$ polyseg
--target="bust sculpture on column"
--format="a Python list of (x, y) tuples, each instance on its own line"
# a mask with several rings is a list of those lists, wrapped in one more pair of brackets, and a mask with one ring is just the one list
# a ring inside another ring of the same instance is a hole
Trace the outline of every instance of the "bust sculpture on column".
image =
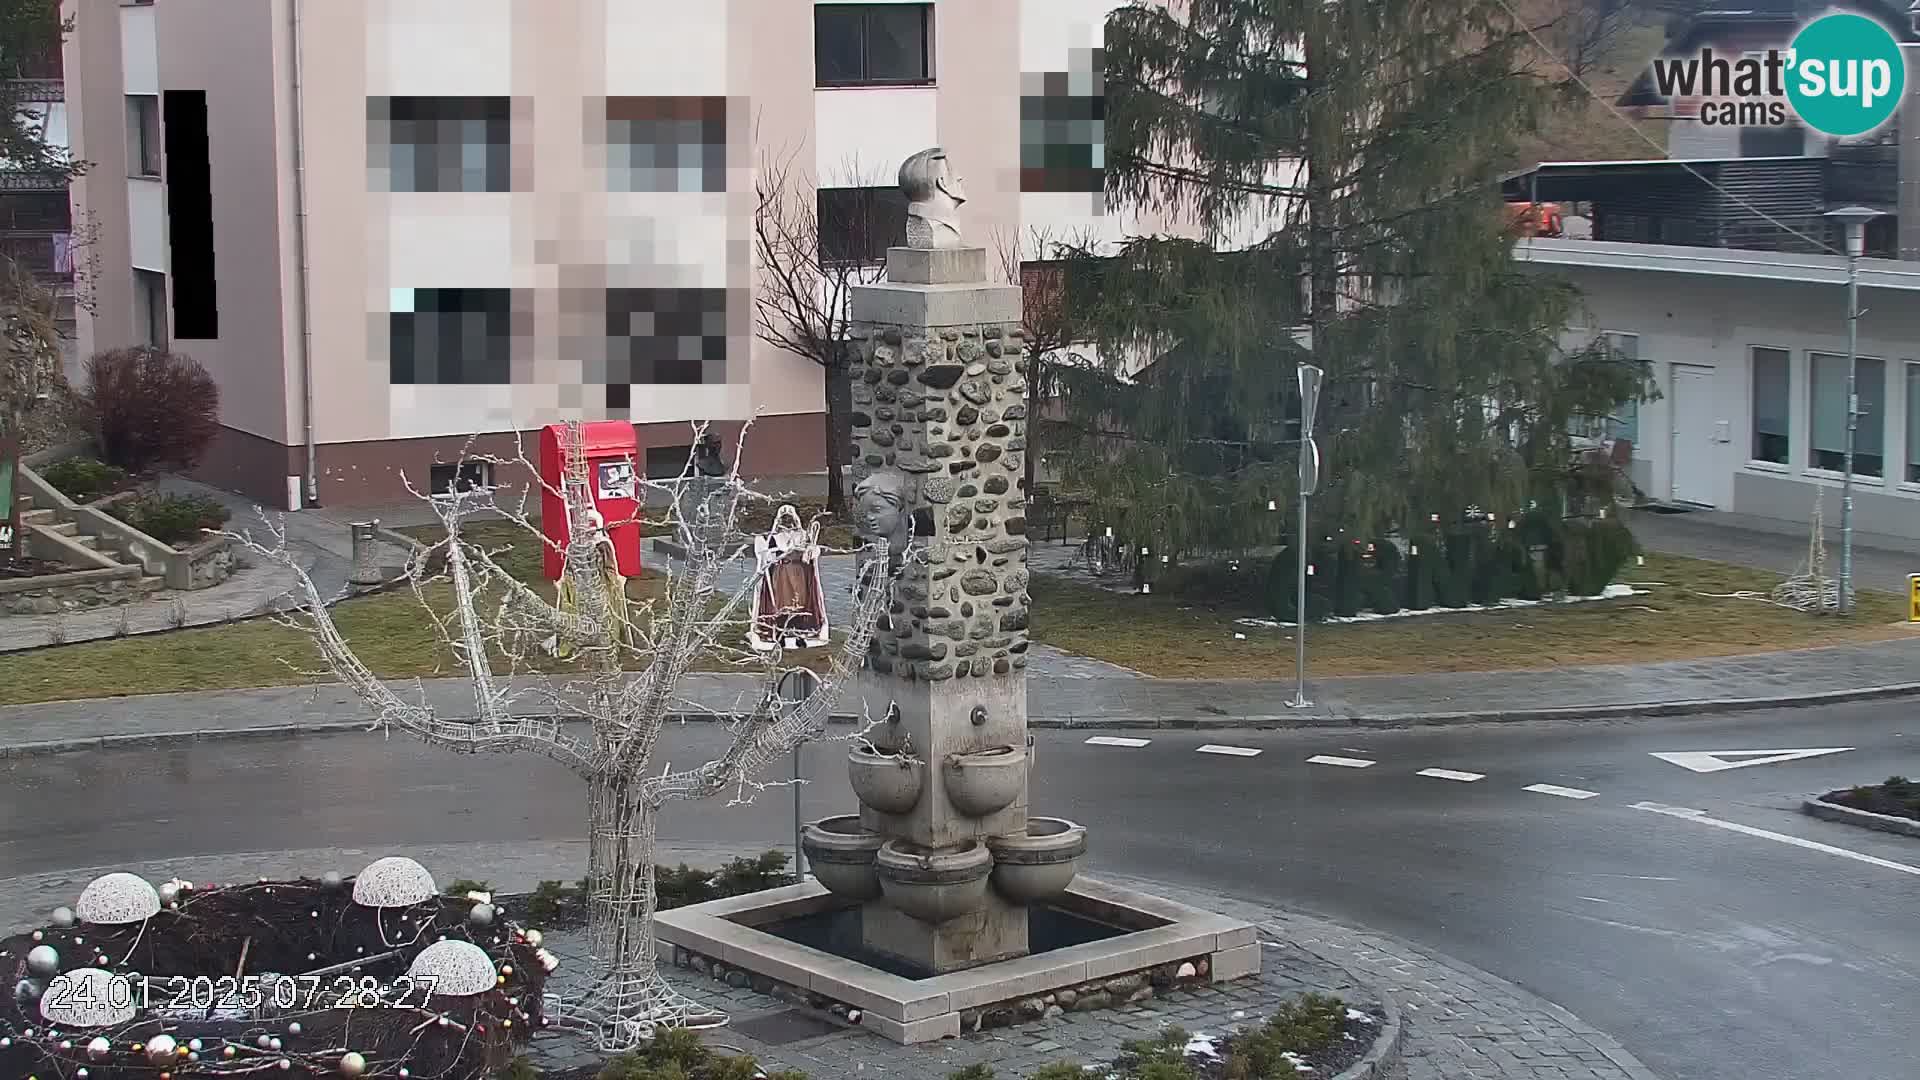
[(900, 188), (908, 200), (907, 247), (922, 249), (956, 249), (964, 246), (959, 228), (957, 210), (966, 200), (960, 179), (951, 172), (948, 159), (943, 149), (935, 147), (914, 154), (903, 162), (898, 175)]

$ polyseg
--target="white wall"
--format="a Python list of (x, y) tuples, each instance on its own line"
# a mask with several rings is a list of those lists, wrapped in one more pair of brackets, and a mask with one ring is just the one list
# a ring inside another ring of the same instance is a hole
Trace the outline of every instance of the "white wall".
[(606, 5), (605, 55), (606, 93), (610, 96), (725, 96), (730, 87), (728, 4), (723, 0), (695, 0), (678, 3), (636, 3), (629, 0), (617, 0)]
[[(1821, 284), (1758, 280), (1738, 281), (1667, 272), (1554, 267), (1583, 289), (1588, 314), (1574, 339), (1604, 330), (1638, 334), (1640, 358), (1649, 361), (1662, 394), (1670, 394), (1675, 363), (1712, 368), (1713, 414), (1701, 422), (1727, 425), (1726, 442), (1688, 443), (1691, 452), (1711, 455), (1712, 501), (1716, 508), (1803, 520), (1813, 498), (1808, 486), (1803, 506), (1741, 505), (1737, 490), (1751, 499), (1758, 486), (1735, 483), (1738, 476), (1788, 479), (1806, 485), (1838, 486), (1838, 475), (1809, 468), (1809, 351), (1846, 354), (1845, 290)], [(1885, 503), (1875, 516), (1894, 522), (1910, 504), (1911, 524), (1901, 535), (1920, 536), (1920, 485), (1903, 483), (1907, 454), (1905, 360), (1920, 361), (1920, 300), (1909, 290), (1863, 289), (1858, 354), (1885, 360), (1885, 478), (1855, 478), (1863, 497), (1880, 496)], [(1790, 446), (1786, 465), (1752, 461), (1752, 396), (1749, 351), (1753, 346), (1773, 346), (1791, 351)], [(1670, 397), (1641, 404), (1636, 455), (1650, 462), (1650, 496), (1663, 500), (1671, 495), (1674, 423)]]
[(894, 186), (900, 164), (909, 156), (938, 143), (937, 89), (931, 86), (915, 87), (865, 87), (816, 89), (815, 96), (815, 169), (821, 187)]
[(131, 263), (133, 267), (164, 273), (168, 272), (168, 258), (165, 186), (160, 180), (152, 178), (129, 178), (126, 183), (128, 204)]
[(513, 40), (516, 33), (512, 0), (383, 0), (367, 4), (367, 96), (508, 96), (513, 93)]
[(126, 94), (157, 94), (161, 91), (158, 70), (158, 55), (153, 6), (123, 6), (120, 10), (120, 20), (123, 88)]

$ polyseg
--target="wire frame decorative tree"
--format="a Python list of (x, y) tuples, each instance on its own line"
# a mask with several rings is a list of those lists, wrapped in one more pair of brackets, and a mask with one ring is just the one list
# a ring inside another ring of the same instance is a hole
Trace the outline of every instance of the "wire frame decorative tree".
[[(892, 584), (886, 557), (861, 559), (844, 637), (828, 647), (819, 690), (805, 701), (790, 701), (776, 691), (781, 676), (794, 666), (780, 648), (758, 653), (746, 643), (747, 609), (759, 579), (750, 568), (739, 585), (722, 587), (732, 563), (753, 566), (741, 515), (751, 504), (774, 500), (747, 487), (734, 466), (697, 453), (676, 479), (638, 481), (651, 496), (648, 521), (672, 525), (686, 554), (657, 599), (630, 602), (615, 566), (607, 531), (626, 522), (602, 522), (594, 508), (578, 423), (568, 425), (561, 491), (570, 525), (563, 551), (565, 605), (557, 605), (502, 567), (501, 550), (478, 545), (462, 527), (481, 513), (496, 513), (544, 545), (556, 546), (524, 510), (503, 506), (491, 488), (461, 488), (425, 497), (446, 535), (413, 553), (406, 577), (472, 687), (473, 719), (443, 717), (424, 700), (409, 701), (370, 671), (337, 626), (318, 587), (288, 550), (283, 526), (268, 518), (269, 541), (235, 533), (250, 550), (293, 570), (307, 603), (287, 619), (312, 633), (329, 675), (347, 684), (374, 714), (374, 730), (399, 730), (456, 753), (527, 752), (559, 762), (587, 782), (589, 954), (598, 971), (579, 997), (558, 1000), (557, 1020), (595, 1032), (605, 1050), (629, 1049), (659, 1027), (710, 1026), (726, 1019), (679, 994), (658, 972), (653, 921), (656, 905), (653, 859), (658, 815), (666, 804), (731, 794), (735, 804), (781, 782), (756, 779), (765, 767), (804, 741), (824, 738), (829, 709), (862, 662)], [(723, 754), (690, 767), (658, 762), (667, 724), (700, 713), (732, 736)], [(720, 665), (753, 671), (757, 688), (723, 711), (681, 698), (677, 688), (689, 671)], [(445, 614), (435, 610), (427, 588), (450, 583), (453, 602)], [(538, 471), (523, 453), (513, 459), (467, 454), (466, 458)], [(528, 696), (541, 701), (530, 715), (514, 706)], [(705, 425), (696, 425), (694, 444), (707, 444)], [(867, 728), (857, 724), (844, 738), (859, 738)]]

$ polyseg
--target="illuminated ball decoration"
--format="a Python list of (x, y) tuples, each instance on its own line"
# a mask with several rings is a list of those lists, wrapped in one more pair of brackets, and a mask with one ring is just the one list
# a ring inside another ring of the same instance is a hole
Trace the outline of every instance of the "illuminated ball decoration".
[(144, 1052), (149, 1062), (156, 1066), (165, 1066), (173, 1063), (178, 1047), (174, 1037), (164, 1034), (154, 1036), (146, 1042)]
[(431, 875), (420, 863), (408, 858), (395, 856), (382, 858), (369, 865), (355, 879), (352, 899), (361, 906), (376, 908), (410, 907), (437, 896), (438, 889)]
[(323, 887), (329, 890), (339, 890), (344, 883), (341, 873), (335, 871), (327, 871), (320, 878)]
[(358, 1052), (348, 1052), (342, 1056), (339, 1065), (340, 1072), (344, 1075), (350, 1077), (359, 1077), (365, 1072), (367, 1064), (365, 1057)]
[(493, 923), (496, 913), (494, 906), (489, 903), (478, 903), (468, 913), (469, 920), (475, 927), (486, 927)]
[(431, 944), (415, 958), (407, 974), (413, 981), (432, 985), (437, 996), (467, 996), (485, 993), (495, 988), (497, 976), (493, 962), (484, 949), (470, 942), (447, 940)]
[[(53, 977), (48, 993), (40, 1002), (40, 1015), (51, 1023), (74, 1027), (91, 1028), (119, 1025), (133, 1019), (136, 1013), (129, 993), (114, 994), (117, 977), (111, 972), (97, 968), (80, 968)], [(113, 999), (117, 996), (126, 999), (117, 1003)]]
[(26, 960), (29, 974), (40, 979), (48, 979), (59, 972), (60, 958), (56, 949), (51, 946), (42, 944), (35, 947), (28, 952)]
[(87, 1045), (86, 1051), (89, 1057), (96, 1061), (104, 1061), (111, 1052), (111, 1042), (106, 1038), (102, 1036), (93, 1038)]
[(527, 944), (536, 948), (540, 947), (543, 941), (543, 936), (540, 930), (534, 929), (529, 929), (523, 935)]
[(102, 925), (124, 925), (142, 922), (159, 913), (162, 906), (158, 892), (150, 883), (132, 873), (116, 872), (97, 878), (84, 889), (75, 906), (77, 917), (84, 922)]
[(57, 928), (64, 929), (70, 928), (75, 925), (76, 919), (75, 912), (70, 908), (63, 905), (54, 909), (51, 915), (52, 924)]

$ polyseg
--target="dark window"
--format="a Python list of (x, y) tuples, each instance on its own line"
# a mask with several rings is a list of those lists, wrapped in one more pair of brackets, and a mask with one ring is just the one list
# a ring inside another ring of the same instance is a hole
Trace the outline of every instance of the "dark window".
[(1071, 71), (1026, 73), (1020, 105), (1020, 179), (1022, 191), (1101, 192), (1104, 188), (1104, 94), (1102, 88), (1102, 50), (1087, 50), (1092, 66)]
[(645, 454), (646, 478), (655, 480), (676, 478), (683, 472), (691, 454), (691, 445), (653, 446), (647, 448)]
[(212, 218), (208, 112), (206, 92), (197, 90), (167, 90), (162, 98), (165, 156), (174, 337), (184, 340), (217, 339), (218, 333), (217, 283)]
[(492, 487), (492, 463), (484, 461), (463, 461), (456, 463), (435, 463), (430, 466), (430, 494), (451, 494), (456, 491), (465, 492)]
[(371, 167), (386, 174), (384, 189), (399, 192), (503, 192), (511, 190), (511, 100), (505, 97), (398, 97), (368, 99)]
[(607, 99), (607, 159), (610, 190), (625, 192), (724, 192), (726, 188), (726, 99), (721, 97), (689, 98), (641, 97)]
[(157, 177), (161, 176), (161, 139), (159, 99), (153, 95), (127, 95), (128, 176)]
[(726, 289), (622, 289), (609, 289), (606, 294), (607, 384), (725, 384), (728, 347), (727, 296)]
[(390, 313), (390, 379), (394, 385), (511, 384), (512, 294), (508, 289), (407, 289), (407, 309)]
[(1789, 418), (1791, 378), (1789, 352), (1781, 349), (1756, 347), (1751, 350), (1752, 382), (1752, 440), (1751, 455), (1753, 460), (1785, 465), (1789, 460)]
[(133, 273), (135, 318), (135, 331), (142, 343), (158, 349), (167, 349), (167, 309), (166, 280), (164, 275), (153, 271), (135, 269)]
[(926, 83), (932, 79), (930, 36), (932, 4), (836, 4), (815, 6), (817, 86)]
[(1805, 136), (1802, 129), (1793, 125), (1774, 127), (1743, 127), (1739, 134), (1739, 153), (1741, 157), (1778, 157), (1801, 156), (1805, 154)]
[(907, 210), (907, 200), (897, 187), (879, 188), (822, 188), (818, 190), (817, 209), (820, 257), (823, 262), (873, 264), (884, 262), (887, 247), (905, 245)]

